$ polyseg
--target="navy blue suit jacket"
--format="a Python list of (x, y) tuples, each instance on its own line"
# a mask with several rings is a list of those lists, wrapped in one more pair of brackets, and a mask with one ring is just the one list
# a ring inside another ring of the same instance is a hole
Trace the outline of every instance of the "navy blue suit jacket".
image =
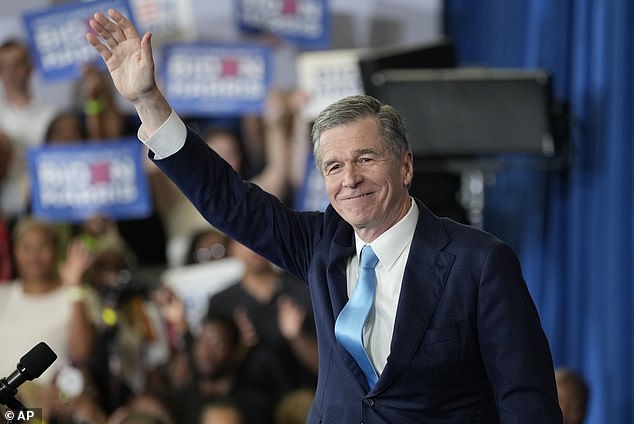
[(329, 206), (325, 212), (300, 212), (291, 210), (253, 184), (245, 182), (193, 133), (189, 132), (185, 146), (176, 154), (156, 162), (213, 225), (308, 283), (318, 335), (319, 371), (316, 396), (308, 419), (308, 423), (383, 423), (387, 424), (456, 423), (517, 423), (538, 424), (561, 423), (550, 351), (535, 307), (522, 276), (518, 260), (508, 245), (486, 233), (434, 215), (419, 201), (420, 214), (408, 258), (387, 365), (374, 388), (369, 390), (362, 372), (350, 355), (337, 342), (334, 335), (335, 319), (347, 301), (346, 260), (355, 254), (353, 229)]

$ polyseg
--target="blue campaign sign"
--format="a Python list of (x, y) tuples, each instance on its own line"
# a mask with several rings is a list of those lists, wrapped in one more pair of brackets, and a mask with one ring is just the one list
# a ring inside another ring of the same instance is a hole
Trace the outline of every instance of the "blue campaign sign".
[(101, 214), (116, 219), (135, 218), (148, 216), (152, 209), (147, 180), (142, 161), (143, 154), (141, 145), (134, 137), (99, 143), (62, 146), (46, 146), (33, 148), (28, 151), (28, 160), (32, 189), (32, 204), (33, 214), (44, 219), (55, 221), (77, 221), (85, 219), (96, 214)]
[(102, 63), (100, 57), (91, 45), (86, 41), (85, 34), (91, 30), (88, 23), (93, 14), (97, 12), (105, 13), (109, 8), (115, 8), (127, 17), (131, 17), (130, 9), (127, 0), (108, 0), (104, 1), (80, 2), (45, 8), (23, 14), (23, 22), (29, 46), (33, 54), (36, 66), (43, 79), (50, 80), (74, 79), (80, 76), (82, 66), (88, 63)]
[(311, 151), (306, 158), (304, 177), (303, 183), (297, 190), (295, 194), (295, 202), (294, 207), (299, 210), (306, 211), (316, 211), (314, 210), (324, 211), (329, 204), (329, 200), (327, 195), (323, 176), (315, 165), (313, 153)]
[(271, 80), (271, 54), (269, 48), (258, 45), (227, 45), (200, 43), (176, 43), (165, 45), (162, 52), (162, 64), (161, 68), (166, 96), (177, 113), (193, 115), (239, 115), (245, 113), (258, 113), (262, 111)]
[(288, 42), (303, 47), (314, 49), (324, 49), (329, 47), (330, 41), (330, 12), (327, 0), (236, 0), (236, 14), (239, 28), (246, 32), (261, 32), (274, 34)]

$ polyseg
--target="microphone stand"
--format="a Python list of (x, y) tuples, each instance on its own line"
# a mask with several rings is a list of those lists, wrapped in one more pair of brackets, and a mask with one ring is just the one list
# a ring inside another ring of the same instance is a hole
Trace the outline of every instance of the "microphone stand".
[(26, 407), (19, 401), (15, 397), (17, 390), (12, 390), (8, 383), (6, 378), (2, 378), (0, 381), (0, 386), (5, 392), (2, 397), (3, 398), (0, 402), (15, 412), (26, 411)]
[(26, 411), (26, 407), (19, 401), (14, 397), (9, 399), (8, 399), (5, 405), (14, 412), (24, 412)]

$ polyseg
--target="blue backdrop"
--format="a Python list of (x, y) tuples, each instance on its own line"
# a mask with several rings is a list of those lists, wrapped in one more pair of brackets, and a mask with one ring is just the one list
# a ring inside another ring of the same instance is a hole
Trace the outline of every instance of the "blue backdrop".
[(509, 241), (520, 255), (529, 287), (538, 306), (553, 352), (555, 365), (565, 365), (582, 373), (592, 387), (588, 424), (634, 423), (634, 282), (633, 173), (634, 111), (632, 107), (634, 68), (634, 4), (631, 0), (445, 0), (445, 32), (456, 41), (460, 64), (499, 67), (546, 68), (554, 74), (554, 96), (569, 101), (573, 120), (571, 140), (574, 149), (572, 162), (567, 171), (550, 173), (510, 171), (497, 174), (497, 182), (486, 191), (485, 229)]

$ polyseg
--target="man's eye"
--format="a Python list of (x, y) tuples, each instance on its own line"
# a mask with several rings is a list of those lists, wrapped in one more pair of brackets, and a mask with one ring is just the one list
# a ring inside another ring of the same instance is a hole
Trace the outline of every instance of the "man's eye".
[(341, 168), (340, 164), (332, 164), (326, 167), (326, 173), (332, 173), (337, 171)]

